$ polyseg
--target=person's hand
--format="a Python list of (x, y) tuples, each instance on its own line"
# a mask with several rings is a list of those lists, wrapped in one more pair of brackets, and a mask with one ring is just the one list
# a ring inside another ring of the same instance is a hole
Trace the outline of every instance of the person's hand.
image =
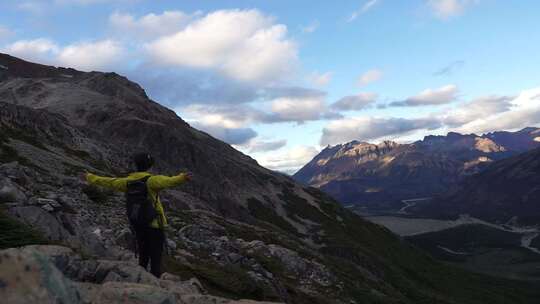
[(192, 172), (188, 172), (184, 173), (184, 175), (187, 181), (188, 181), (192, 180), (193, 176)]
[(79, 176), (78, 176), (81, 183), (86, 184), (87, 182), (87, 176), (88, 172), (85, 171), (85, 172), (80, 173)]

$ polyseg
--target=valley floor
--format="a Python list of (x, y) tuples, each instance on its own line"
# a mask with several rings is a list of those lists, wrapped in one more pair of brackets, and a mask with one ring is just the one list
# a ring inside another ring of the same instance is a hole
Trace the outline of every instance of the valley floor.
[(396, 214), (389, 215), (365, 216), (368, 220), (381, 225), (427, 251), (436, 258), (449, 262), (473, 271), (514, 279), (540, 280), (540, 250), (538, 246), (540, 231), (539, 227), (520, 227), (507, 224), (501, 225), (491, 223), (475, 218), (464, 215), (455, 220), (444, 220), (424, 218), (415, 218), (408, 215)]

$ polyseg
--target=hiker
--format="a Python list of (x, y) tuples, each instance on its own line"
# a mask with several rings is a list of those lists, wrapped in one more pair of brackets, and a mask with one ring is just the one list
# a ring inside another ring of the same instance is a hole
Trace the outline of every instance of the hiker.
[(134, 155), (133, 159), (137, 172), (131, 173), (127, 177), (121, 178), (102, 177), (89, 173), (84, 173), (84, 178), (88, 183), (99, 186), (126, 193), (126, 207), (129, 221), (136, 238), (136, 245), (139, 257), (139, 265), (146, 269), (150, 261), (151, 273), (159, 278), (161, 274), (161, 261), (162, 253), (165, 241), (165, 230), (167, 223), (163, 206), (159, 198), (159, 192), (164, 189), (173, 187), (182, 184), (183, 182), (191, 180), (192, 176), (191, 172), (181, 173), (175, 176), (152, 175), (147, 172), (153, 165), (154, 161), (151, 155), (147, 153), (139, 153)]

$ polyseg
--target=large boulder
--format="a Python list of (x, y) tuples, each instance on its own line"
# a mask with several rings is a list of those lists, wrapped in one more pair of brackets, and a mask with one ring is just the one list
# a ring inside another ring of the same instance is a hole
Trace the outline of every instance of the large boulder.
[(186, 295), (181, 298), (180, 304), (185, 304), (280, 304), (276, 302), (265, 302), (249, 300), (241, 299), (243, 300), (234, 300), (218, 297), (207, 295)]
[(95, 271), (94, 280), (95, 282), (100, 283), (110, 281), (117, 281), (135, 283), (139, 283), (159, 287), (159, 280), (140, 266), (129, 262), (122, 261), (100, 260), (97, 263), (97, 267)]
[(27, 195), (25, 194), (25, 190), (16, 184), (12, 182), (8, 177), (4, 179), (0, 179), (0, 203), (25, 203), (27, 200)]
[(36, 303), (45, 304), (71, 303), (76, 304), (81, 303), (80, 295), (76, 286), (60, 272), (50, 260), (44, 255), (35, 250), (8, 249), (0, 251), (0, 297), (3, 303), (18, 304)]
[(136, 304), (173, 304), (177, 303), (174, 294), (162, 288), (150, 285), (134, 283), (118, 282), (107, 282), (102, 285), (100, 290), (97, 294), (94, 303), (107, 304), (121, 304), (125, 303)]

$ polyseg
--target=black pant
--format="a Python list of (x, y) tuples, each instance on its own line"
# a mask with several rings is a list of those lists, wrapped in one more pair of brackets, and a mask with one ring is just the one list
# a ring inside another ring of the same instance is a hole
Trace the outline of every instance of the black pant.
[(151, 268), (150, 272), (154, 275), (159, 278), (161, 274), (161, 261), (163, 250), (164, 245), (165, 237), (163, 230), (150, 227), (136, 227), (136, 234), (139, 258), (139, 265), (146, 269), (150, 261)]

